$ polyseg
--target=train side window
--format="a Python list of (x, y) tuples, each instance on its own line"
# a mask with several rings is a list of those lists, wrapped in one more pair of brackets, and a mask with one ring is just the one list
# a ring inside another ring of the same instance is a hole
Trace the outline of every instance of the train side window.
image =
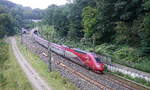
[(74, 50), (79, 53), (86, 54), (85, 52), (77, 50)]
[(101, 63), (102, 61), (100, 58), (96, 57), (95, 58), (96, 62)]
[(26, 31), (23, 31), (23, 34), (26, 34)]
[(38, 32), (36, 31), (34, 31), (34, 34), (38, 34)]

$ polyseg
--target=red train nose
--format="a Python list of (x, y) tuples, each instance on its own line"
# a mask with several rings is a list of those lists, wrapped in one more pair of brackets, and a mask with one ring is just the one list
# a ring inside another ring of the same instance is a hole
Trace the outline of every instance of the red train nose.
[(101, 63), (96, 65), (96, 70), (99, 71), (104, 71), (104, 64)]

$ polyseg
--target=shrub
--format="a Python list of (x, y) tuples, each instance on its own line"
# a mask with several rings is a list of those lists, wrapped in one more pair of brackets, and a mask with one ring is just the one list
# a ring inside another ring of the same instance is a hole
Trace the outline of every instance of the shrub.
[(129, 63), (132, 62), (138, 62), (142, 60), (142, 57), (139, 56), (139, 54), (138, 50), (128, 46), (118, 46), (105, 44), (101, 44), (101, 45), (96, 46), (96, 53), (104, 55), (108, 57), (111, 57), (114, 61), (129, 62)]
[(116, 46), (114, 45), (103, 44), (96, 46), (96, 53), (105, 55), (109, 56), (114, 54), (112, 53), (116, 50)]
[(150, 67), (149, 69), (150, 65), (150, 61), (146, 59), (149, 59), (146, 57), (147, 58), (143, 58), (143, 60), (141, 62), (137, 63), (134, 64), (133, 67), (139, 70), (144, 71), (150, 73)]
[(0, 71), (0, 87), (4, 87), (6, 84), (6, 79), (2, 73)]
[(115, 51), (114, 54), (115, 59), (127, 61), (125, 62), (139, 62), (140, 60), (138, 55), (137, 50), (136, 50), (133, 48), (126, 46), (124, 47), (122, 47)]
[(8, 45), (2, 41), (0, 41), (0, 68), (2, 68), (3, 67), (5, 62), (6, 62), (6, 59), (7, 61), (9, 56), (8, 53), (9, 49), (8, 51)]

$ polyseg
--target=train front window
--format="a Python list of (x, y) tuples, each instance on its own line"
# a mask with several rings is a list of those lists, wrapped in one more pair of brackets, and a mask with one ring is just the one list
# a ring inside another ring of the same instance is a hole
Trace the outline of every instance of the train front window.
[(97, 63), (101, 63), (101, 59), (97, 57), (95, 57), (95, 59)]

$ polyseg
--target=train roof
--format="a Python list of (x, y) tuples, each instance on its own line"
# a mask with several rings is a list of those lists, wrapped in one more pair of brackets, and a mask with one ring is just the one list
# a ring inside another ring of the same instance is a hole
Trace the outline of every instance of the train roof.
[(84, 51), (76, 48), (71, 48), (73, 49), (77, 52), (85, 54), (89, 53), (88, 54), (94, 55), (94, 57), (97, 57), (97, 55), (93, 52)]
[(85, 54), (89, 53), (91, 52), (87, 52), (76, 48), (72, 48), (77, 52)]

